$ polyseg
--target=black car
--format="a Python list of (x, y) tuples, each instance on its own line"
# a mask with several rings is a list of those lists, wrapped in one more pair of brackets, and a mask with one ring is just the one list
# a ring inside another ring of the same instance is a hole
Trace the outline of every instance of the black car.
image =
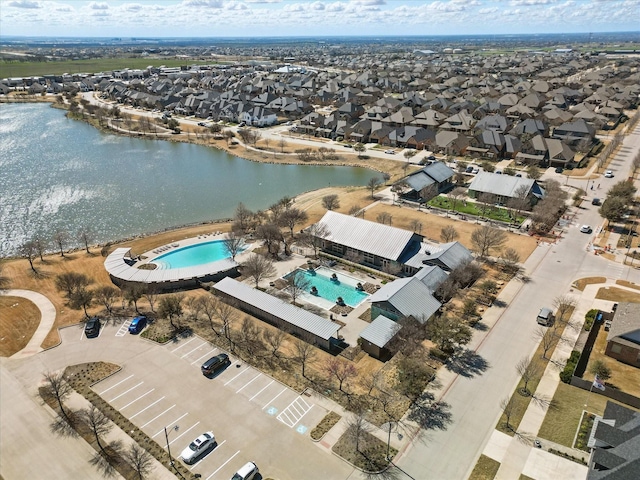
[(93, 338), (99, 335), (101, 325), (99, 317), (93, 317), (86, 321), (84, 330), (87, 338)]
[(202, 364), (201, 369), (203, 375), (207, 376), (215, 374), (218, 371), (226, 367), (230, 363), (229, 358), (227, 354), (220, 354), (212, 357)]
[(555, 169), (555, 173), (563, 173), (563, 169), (562, 167), (558, 167)]

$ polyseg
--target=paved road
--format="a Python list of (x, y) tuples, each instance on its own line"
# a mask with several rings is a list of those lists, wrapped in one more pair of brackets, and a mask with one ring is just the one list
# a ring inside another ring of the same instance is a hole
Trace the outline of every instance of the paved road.
[[(538, 342), (533, 333), (536, 329), (535, 315), (541, 306), (552, 305), (553, 298), (569, 291), (572, 281), (585, 276), (604, 275), (640, 283), (640, 271), (608, 261), (586, 250), (591, 236), (579, 232), (579, 226), (584, 223), (598, 225), (602, 223), (596, 207), (588, 203), (578, 214), (559, 243), (551, 246), (540, 246), (526, 264), (531, 281), (523, 285), (505, 309), (495, 325), (481, 344), (470, 345), (490, 366), (484, 374), (470, 378), (448, 375), (440, 376), (445, 389), (435, 393), (450, 405), (453, 422), (445, 431), (429, 431), (421, 441), (415, 442), (398, 460), (399, 466), (415, 479), (464, 479), (468, 476), (489, 438), (501, 412), (499, 406), (500, 400), (511, 395), (519, 379), (514, 367), (518, 360), (534, 352)], [(605, 191), (621, 178), (626, 178), (631, 160), (640, 149), (640, 125), (626, 137), (620, 154), (614, 159), (611, 168), (618, 178), (602, 179), (601, 191)]]

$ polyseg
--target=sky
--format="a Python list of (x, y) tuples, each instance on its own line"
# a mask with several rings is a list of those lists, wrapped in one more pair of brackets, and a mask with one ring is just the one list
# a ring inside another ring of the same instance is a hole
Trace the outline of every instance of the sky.
[(640, 30), (640, 0), (308, 0), (108, 0), (96, 1), (74, 0), (0, 0), (0, 35), (108, 37), (237, 37), (369, 35), (377, 36), (392, 35), (520, 34), (524, 33), (624, 32)]

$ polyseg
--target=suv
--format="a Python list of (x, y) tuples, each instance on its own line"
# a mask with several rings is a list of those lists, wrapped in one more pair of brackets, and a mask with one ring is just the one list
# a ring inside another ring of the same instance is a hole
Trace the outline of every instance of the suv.
[(537, 317), (537, 323), (544, 326), (548, 326), (552, 324), (553, 322), (553, 313), (551, 309), (544, 307), (542, 308), (541, 308), (539, 313)]
[(147, 317), (143, 316), (136, 316), (132, 321), (128, 328), (129, 333), (133, 334), (137, 334), (141, 332), (143, 330), (147, 323)]
[(230, 480), (252, 480), (259, 471), (259, 470), (254, 462), (248, 462), (236, 472)]
[(230, 362), (227, 354), (220, 354), (212, 357), (202, 364), (201, 371), (203, 375), (208, 376), (213, 374), (227, 366)]
[(99, 334), (101, 325), (100, 321), (98, 317), (93, 317), (86, 321), (84, 330), (86, 337), (89, 338), (97, 337)]

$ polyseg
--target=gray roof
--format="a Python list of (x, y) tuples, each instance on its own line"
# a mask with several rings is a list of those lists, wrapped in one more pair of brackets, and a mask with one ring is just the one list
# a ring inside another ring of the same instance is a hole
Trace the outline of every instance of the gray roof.
[(442, 244), (422, 242), (419, 251), (407, 259), (403, 259), (402, 263), (419, 269), (425, 265), (432, 265), (441, 264), (449, 270), (453, 270), (462, 263), (473, 259), (471, 252), (459, 242), (456, 241)]
[(427, 186), (432, 185), (436, 183), (434, 179), (429, 176), (422, 171), (419, 171), (407, 177), (405, 181), (412, 189), (419, 192), (420, 191)]
[(409, 231), (346, 215), (331, 211), (328, 211), (318, 223), (326, 228), (328, 233), (323, 239), (361, 251), (370, 253), (386, 259), (397, 260), (416, 234)]
[(442, 162), (435, 162), (423, 168), (422, 171), (439, 183), (443, 182), (453, 177), (455, 173), (453, 170)]
[(149, 270), (136, 268), (125, 263), (124, 258), (132, 248), (116, 248), (104, 261), (105, 268), (109, 274), (118, 279), (131, 282), (152, 283), (165, 283), (204, 277), (231, 270), (235, 268), (238, 264), (230, 258), (208, 263), (187, 267), (171, 269), (159, 269)]
[(360, 337), (365, 340), (380, 348), (385, 347), (390, 340), (394, 337), (401, 327), (399, 324), (388, 318), (383, 315), (379, 315), (360, 333)]
[(447, 273), (438, 266), (423, 266), (412, 278), (417, 278), (424, 284), (428, 287), (431, 292), (433, 292), (445, 281), (447, 277)]
[(625, 345), (629, 341), (630, 346), (634, 346), (640, 350), (640, 304), (634, 303), (620, 302), (611, 323), (610, 329), (607, 336), (607, 342), (615, 338), (626, 340)]
[(408, 317), (410, 316), (419, 321), (430, 318), (441, 307), (441, 303), (436, 300), (432, 295), (428, 287), (418, 279), (413, 277), (395, 280), (385, 285), (367, 299), (372, 303), (379, 302), (388, 302), (404, 316)]
[(229, 277), (226, 277), (212, 287), (216, 290), (219, 291), (257, 308), (264, 312), (277, 317), (288, 323), (304, 330), (316, 336), (326, 340), (337, 335), (339, 325), (308, 311), (290, 304), (280, 299), (235, 280)]
[(534, 184), (535, 180), (527, 178), (503, 175), (483, 171), (478, 173), (470, 185), (469, 190), (485, 193), (489, 193), (505, 197), (511, 198), (515, 197), (517, 189), (523, 185), (527, 187), (527, 192), (529, 192)]

